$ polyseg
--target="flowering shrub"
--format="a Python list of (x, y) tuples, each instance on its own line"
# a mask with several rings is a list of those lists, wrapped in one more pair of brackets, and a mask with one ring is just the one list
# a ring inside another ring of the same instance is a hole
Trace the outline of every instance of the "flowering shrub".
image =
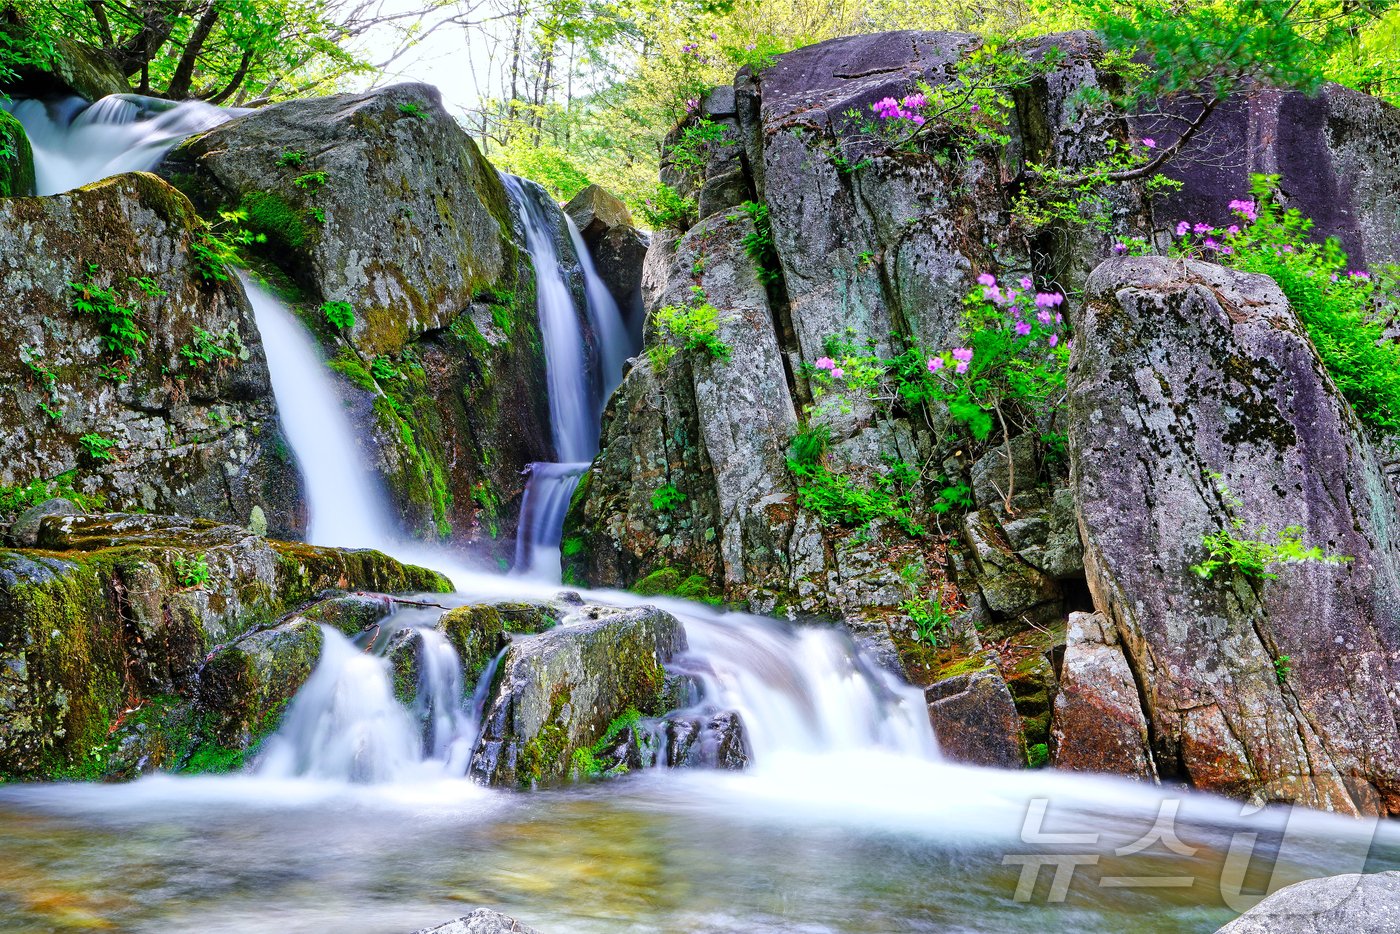
[(1250, 198), (1231, 201), (1230, 207), (1238, 221), (1223, 227), (1185, 221), (1178, 223), (1172, 255), (1200, 257), (1241, 270), (1269, 275), (1279, 285), (1303, 323), (1327, 371), (1360, 420), (1395, 444), (1400, 437), (1400, 347), (1385, 337), (1384, 297), (1370, 271), (1348, 268), (1348, 256), (1334, 238), (1320, 243), (1308, 239), (1313, 224), (1295, 209), (1281, 210), (1276, 201), (1277, 176), (1254, 176)]
[[(803, 368), (819, 400), (836, 390), (835, 403), (841, 406), (851, 391), (864, 395), (887, 415), (900, 408), (948, 413), (953, 429), (948, 448), (985, 445), (999, 427), (1002, 441), (1041, 426), (1063, 399), (1069, 348), (1061, 308), (1065, 298), (1059, 291), (1037, 291), (1028, 277), (1010, 286), (985, 273), (966, 300), (961, 345), (933, 352), (914, 348), (889, 360), (840, 338), (827, 341), (826, 354)], [(889, 462), (863, 480), (831, 471), (823, 461), (829, 434), (817, 434), (819, 426), (806, 429), (795, 438), (790, 468), (799, 481), (799, 502), (828, 522), (864, 526), (875, 518), (889, 518), (910, 534), (923, 533), (913, 511), (926, 477), (910, 464)], [(970, 505), (966, 484), (939, 476), (931, 510), (939, 514)]]

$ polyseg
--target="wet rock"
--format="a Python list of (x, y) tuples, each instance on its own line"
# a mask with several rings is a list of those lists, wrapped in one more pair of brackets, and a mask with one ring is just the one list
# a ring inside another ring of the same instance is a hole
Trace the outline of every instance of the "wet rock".
[[(289, 101), (261, 108), (192, 139), (171, 154), (159, 169), (190, 195), (206, 217), (231, 208), (246, 212), (245, 226), (268, 237), (264, 256), (294, 288), (293, 300), (324, 344), (352, 417), (366, 437), (373, 466), (383, 478), (405, 526), (421, 536), (472, 542), (490, 555), (509, 560), (526, 463), (554, 460), (533, 277), (501, 179), (442, 105), (437, 91), (425, 85), (406, 84), (360, 93)], [(322, 303), (330, 301), (350, 303), (356, 323), (341, 334), (323, 325)]]
[(0, 711), (0, 776), (96, 778), (108, 773), (108, 760), (140, 724), (147, 733), (139, 752), (113, 760), (111, 774), (129, 775), (149, 752), (162, 750), (152, 766), (173, 767), (187, 758), (191, 769), (227, 769), (241, 763), (247, 745), (275, 724), (279, 709), (313, 666), (320, 640), (317, 619), (340, 619), (349, 628), (360, 625), (361, 617), (325, 603), (308, 611), (310, 617), (284, 618), (287, 612), (332, 589), (410, 592), (451, 589), (437, 573), (404, 565), (375, 551), (347, 551), (265, 539), (239, 527), (177, 517), (98, 515), (49, 517), (41, 526), (41, 551), (0, 551)]
[(454, 608), (443, 614), (437, 626), (447, 635), (462, 660), (465, 680), (473, 685), (491, 661), (508, 642), (511, 634), (534, 634), (552, 627), (569, 612), (569, 608), (554, 604), (515, 602), (502, 602), (490, 604), (475, 604)]
[(644, 715), (661, 713), (666, 677), (664, 665), (687, 646), (683, 629), (675, 618), (650, 606), (627, 610), (596, 606), (596, 617), (568, 623), (532, 637), (515, 638), (503, 659), (471, 760), (470, 776), (483, 784), (526, 787), (564, 780), (574, 771), (575, 752), (589, 748), (603, 737), (610, 724), (632, 709)]
[(495, 910), (480, 908), (470, 914), (438, 926), (419, 930), (414, 934), (541, 934), (537, 931)]
[(971, 764), (1004, 768), (1024, 768), (1027, 758), (1020, 719), (1010, 692), (1001, 676), (991, 664), (976, 670), (944, 678), (928, 686), (925, 691), (929, 714), (941, 753), (950, 759)]
[(722, 711), (714, 714), (688, 715), (680, 712), (667, 716), (662, 722), (660, 729), (664, 758), (661, 763), (669, 767), (708, 768), (742, 771), (749, 763), (748, 743), (742, 721), (736, 711)]
[[(12, 310), (6, 337), (10, 350), (0, 356), (0, 485), (17, 486), (63, 478), (75, 495), (105, 499), (106, 508), (194, 514), (237, 524), (247, 523), (254, 507), (263, 511), (273, 535), (295, 538), (301, 531), (300, 483), (279, 428), (270, 379), (253, 313), (236, 281), (206, 281), (193, 248), (201, 238), (199, 220), (186, 198), (153, 175), (133, 172), (47, 199), (0, 199), (0, 302)], [(112, 289), (112, 300), (132, 308), (146, 338), (130, 360), (104, 347), (96, 313), (80, 309), (80, 300), (102, 305), (102, 290)], [(204, 339), (227, 355), (197, 365), (185, 352)], [(101, 457), (87, 452), (80, 439), (88, 436), (111, 442)], [(87, 298), (69, 283), (86, 284)]]
[(1369, 934), (1398, 934), (1400, 930), (1400, 872), (1382, 872), (1370, 874), (1346, 874), (1304, 881), (1286, 887), (1274, 893), (1236, 920), (1220, 928), (1217, 934)]
[[(1319, 361), (1297, 316), (1272, 280), (1199, 262), (1145, 258), (1108, 261), (1091, 276), (1086, 303), (1073, 311), (1076, 336), (1069, 378), (1069, 447), (1093, 605), (1112, 621), (1143, 692), (1159, 772), (1220, 792), (1365, 814), (1400, 811), (1400, 741), (1392, 692), (1395, 607), (1400, 605), (1400, 515), (1379, 460)], [(1226, 568), (1207, 580), (1190, 569), (1205, 557), (1204, 536), (1233, 528), (1237, 517), (1246, 535), (1298, 525), (1305, 544), (1353, 559), (1345, 564), (1297, 563), (1278, 566), (1276, 580), (1249, 579)]]
[(1055, 700), (1051, 734), (1052, 764), (1058, 769), (1117, 773), (1155, 783), (1158, 778), (1148, 742), (1148, 732), (1137, 685), (1123, 653), (1113, 624), (1101, 614), (1071, 613), (1058, 695)]
[(13, 197), (33, 195), (36, 189), (32, 150), (28, 137), (19, 121), (7, 112), (0, 110), (0, 153), (8, 153), (0, 157), (0, 197)]
[(641, 286), (642, 272), (650, 237), (636, 229), (625, 205), (611, 193), (596, 185), (590, 185), (577, 194), (563, 208), (577, 225), (598, 271), (622, 314), (636, 345), (640, 345), (644, 310)]
[(40, 536), (40, 525), (49, 516), (65, 516), (78, 514), (79, 508), (69, 500), (61, 498), (54, 498), (40, 503), (21, 513), (8, 530), (8, 538), (14, 545), (24, 548), (31, 548), (37, 546)]

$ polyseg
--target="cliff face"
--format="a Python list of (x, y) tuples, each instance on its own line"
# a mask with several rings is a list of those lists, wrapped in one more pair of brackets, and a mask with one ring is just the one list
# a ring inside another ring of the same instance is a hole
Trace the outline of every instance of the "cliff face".
[[(1079, 106), (1086, 92), (1117, 87), (1089, 36), (1051, 36), (1023, 50), (1033, 60), (1057, 47), (1055, 63), (1018, 94), (1004, 141), (984, 146), (871, 146), (870, 104), (946, 81), (976, 45), (972, 36), (909, 32), (837, 40), (781, 56), (775, 66), (714, 91), (667, 142), (684, 150), (686, 126), (709, 120), (722, 138), (663, 166), (662, 179), (696, 200), (698, 221), (654, 237), (644, 269), (645, 347), (606, 412), (603, 450), (572, 502), (563, 550), (570, 581), (705, 595), (768, 612), (841, 620), (929, 692), (931, 718), (946, 738), (977, 730), (1005, 749), (968, 751), (974, 761), (1034, 760), (1155, 779), (1179, 778), (1226, 793), (1369, 813), (1395, 812), (1396, 711), (1385, 690), (1400, 629), (1393, 565), (1395, 493), (1371, 442), (1323, 369), (1299, 319), (1269, 280), (1206, 265), (1145, 259), (1100, 264), (1119, 240), (1165, 244), (1179, 220), (1221, 220), (1225, 203), (1246, 193), (1250, 171), (1282, 172), (1280, 197), (1373, 262), (1394, 257), (1395, 109), (1356, 93), (1329, 87), (1319, 99), (1268, 92), (1224, 109), (1172, 170), (1186, 187), (1153, 205), (1136, 182), (1115, 187), (1098, 206), (1101, 224), (1025, 228), (1013, 210), (1029, 164), (1075, 171), (1153, 129), (1138, 117)], [(1011, 283), (1025, 277), (1088, 298), (1070, 314), (1074, 346), (1067, 398), (1034, 428), (992, 432), (995, 445), (948, 445), (949, 412), (938, 405), (876, 405), (868, 391), (829, 378), (831, 358), (956, 345), (966, 298), (985, 272)], [(1232, 521), (1221, 488), (1230, 490), (1254, 523), (1301, 526), (1303, 539), (1353, 562), (1287, 566), (1286, 583), (1204, 580), (1192, 570), (1204, 536)], [(900, 499), (913, 521), (833, 522), (791, 467), (794, 439), (818, 428), (830, 438), (821, 463), (865, 491), (893, 490), (904, 465), (919, 467), (926, 481)], [(936, 649), (922, 633), (934, 603), (944, 611)], [(696, 315), (712, 315), (706, 338), (696, 339)], [(1230, 157), (1238, 167), (1220, 176), (1209, 169)]]

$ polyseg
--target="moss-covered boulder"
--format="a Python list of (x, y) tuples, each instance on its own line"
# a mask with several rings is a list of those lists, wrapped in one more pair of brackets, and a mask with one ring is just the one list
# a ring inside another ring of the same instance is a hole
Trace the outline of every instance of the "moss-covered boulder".
[[(316, 619), (284, 626), (272, 635), (239, 636), (275, 625), (288, 611), (307, 604), (328, 589), (397, 592), (445, 591), (451, 587), (439, 574), (400, 563), (378, 552), (331, 549), (265, 539), (238, 527), (176, 517), (119, 515), (52, 516), (42, 520), (38, 549), (0, 553), (0, 776), (15, 778), (91, 777), (178, 766), (194, 750), (233, 747), (200, 762), (227, 761), (252, 737), (275, 724), (274, 714), (306, 676), (316, 656)], [(128, 723), (146, 738), (130, 749)], [(145, 735), (164, 729), (161, 740)], [(169, 713), (148, 718), (153, 708)]]
[(571, 609), (562, 605), (521, 602), (503, 602), (486, 604), (474, 604), (455, 608), (443, 614), (438, 624), (461, 657), (466, 684), (475, 684), (490, 662), (508, 642), (511, 634), (534, 634), (553, 627)]
[[(509, 558), (525, 463), (552, 459), (543, 358), (529, 257), (517, 244), (508, 199), (499, 177), (428, 86), (409, 83), (364, 93), (291, 101), (263, 108), (192, 139), (171, 154), (159, 170), (189, 194), (207, 218), (234, 210), (245, 228), (266, 238), (262, 258), (323, 344), (347, 402), (406, 527), (419, 535), (498, 545), (495, 553)], [(355, 322), (341, 329), (330, 326), (322, 309), (326, 302), (348, 303)]]
[(274, 535), (296, 538), (302, 527), (299, 480), (278, 426), (275, 402), (257, 325), (241, 287), (201, 256), (202, 226), (187, 198), (155, 176), (133, 172), (53, 197), (0, 199), (0, 301), (10, 316), (0, 340), (0, 506), (16, 509), (59, 493), (114, 508), (189, 514), (245, 525), (259, 509)]
[(36, 188), (32, 149), (27, 136), (20, 122), (8, 113), (0, 109), (0, 197), (28, 196), (33, 194)]
[[(47, 66), (34, 65), (22, 66), (17, 70), (14, 80), (0, 88), (12, 95), (42, 97), (71, 94), (93, 101), (112, 94), (129, 93), (132, 88), (120, 68), (113, 59), (100, 49), (66, 37), (58, 37), (53, 40), (56, 54)], [(26, 30), (24, 26), (7, 23), (0, 26), (15, 44), (24, 43)]]
[(492, 686), (481, 732), (472, 754), (470, 776), (484, 784), (525, 787), (562, 781), (578, 770), (574, 754), (587, 751), (607, 734), (610, 724), (632, 711), (642, 714), (661, 714), (665, 705), (666, 663), (686, 648), (685, 632), (676, 618), (649, 606), (629, 610), (586, 604), (564, 624), (536, 636), (514, 638)]

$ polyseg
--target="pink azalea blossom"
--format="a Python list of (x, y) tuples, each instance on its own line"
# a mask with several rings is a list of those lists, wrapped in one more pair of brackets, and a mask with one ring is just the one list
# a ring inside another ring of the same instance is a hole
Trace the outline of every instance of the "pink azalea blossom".
[(1047, 339), (1048, 345), (1052, 348), (1057, 346), (1059, 339), (1057, 334), (1051, 333)]
[(932, 357), (927, 361), (927, 366), (930, 373), (935, 373), (944, 367), (945, 363), (942, 357)]
[(814, 366), (819, 369), (830, 370), (834, 369), (836, 365), (834, 361), (829, 357), (824, 356), (815, 361)]
[(1176, 234), (1179, 237), (1185, 236), (1190, 230), (1190, 224), (1186, 221), (1182, 221), (1177, 225)]
[(973, 357), (974, 351), (969, 348), (954, 348), (951, 353), (954, 359), (965, 363), (971, 361)]
[(836, 367), (831, 370), (831, 376), (834, 378), (839, 379), (843, 378), (845, 374), (843, 369), (839, 367)]
[(1033, 286), (1033, 280), (1028, 276), (1021, 278), (1020, 284), (1023, 290), (1030, 290)]
[(1142, 140), (1142, 144), (1146, 149), (1151, 149), (1155, 148), (1156, 144), (1154, 138), (1145, 138)]
[(978, 284), (989, 287), (996, 285), (996, 280), (994, 276), (988, 273), (983, 273), (977, 277)]
[(1025, 336), (1030, 334), (1032, 327), (1030, 323), (1025, 321), (1018, 321), (1015, 326), (1015, 331), (1018, 336)]
[(958, 362), (955, 367), (955, 372), (959, 374), (967, 373), (968, 366), (968, 362)]

